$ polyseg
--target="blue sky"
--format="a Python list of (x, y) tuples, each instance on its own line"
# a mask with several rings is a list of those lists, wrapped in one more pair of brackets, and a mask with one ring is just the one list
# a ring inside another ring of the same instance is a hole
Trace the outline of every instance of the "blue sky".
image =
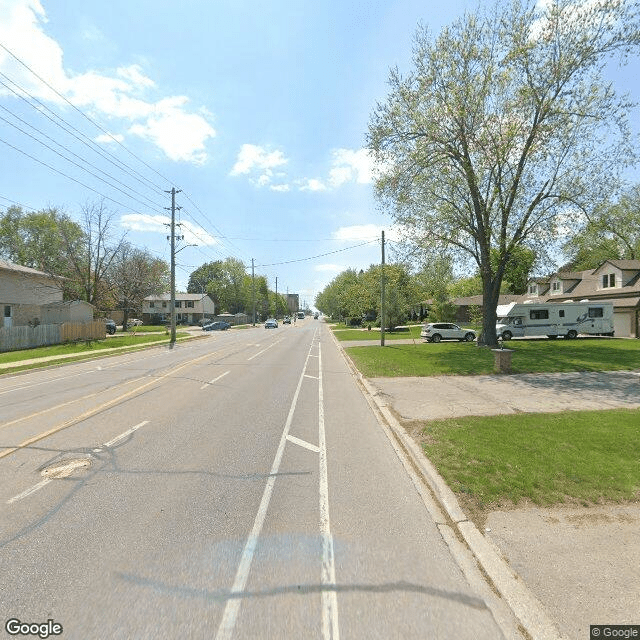
[[(386, 99), (389, 67), (410, 68), (413, 33), (419, 21), (436, 32), (476, 5), (475, 1), (374, 0), (181, 0), (113, 0), (107, 3), (83, 0), (0, 0), (0, 42), (78, 108), (127, 148), (118, 145), (0, 48), (0, 81), (18, 93), (25, 91), (127, 166), (117, 168), (0, 85), (0, 139), (16, 148), (0, 143), (0, 207), (16, 202), (30, 208), (57, 206), (76, 218), (83, 203), (106, 196), (119, 234), (126, 232), (129, 241), (169, 260), (169, 247), (163, 222), (171, 198), (162, 191), (176, 187), (185, 244), (198, 244), (178, 252), (177, 287), (185, 289), (190, 271), (205, 262), (234, 256), (268, 277), (270, 288), (297, 293), (312, 306), (316, 294), (338, 273), (347, 267), (364, 268), (380, 260), (379, 231), (391, 227), (391, 219), (379, 210), (372, 194), (371, 163), (363, 148), (369, 119), (376, 102)], [(111, 173), (109, 185), (45, 148), (4, 120), (40, 138), (91, 171)], [(638, 64), (611, 78), (639, 99)], [(50, 165), (45, 167), (24, 152)]]

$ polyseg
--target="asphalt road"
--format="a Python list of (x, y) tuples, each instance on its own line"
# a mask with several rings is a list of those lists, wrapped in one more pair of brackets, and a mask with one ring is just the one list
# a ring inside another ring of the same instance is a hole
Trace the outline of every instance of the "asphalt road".
[(390, 638), (488, 638), (515, 637), (490, 589), (467, 578), (456, 561), (338, 350), (328, 329), (310, 318), (293, 326), (215, 333), (188, 343), (0, 378), (0, 637), (11, 637), (6, 622), (61, 624), (63, 638)]

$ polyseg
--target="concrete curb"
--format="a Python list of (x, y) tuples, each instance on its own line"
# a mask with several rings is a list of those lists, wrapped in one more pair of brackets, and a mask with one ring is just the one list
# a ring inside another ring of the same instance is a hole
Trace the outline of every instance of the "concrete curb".
[(473, 522), (469, 521), (461, 508), (455, 495), (413, 439), (409, 436), (390, 410), (386, 402), (381, 398), (377, 389), (366, 380), (359, 371), (340, 343), (331, 332), (334, 340), (353, 374), (361, 384), (363, 390), (375, 404), (395, 436), (401, 442), (405, 454), (410, 457), (411, 464), (420, 471), (424, 480), (463, 539), (478, 564), (489, 578), (500, 595), (508, 605), (517, 620), (528, 635), (535, 640), (566, 640), (566, 636), (562, 635), (542, 604), (528, 588), (520, 576), (509, 566), (493, 543), (482, 535)]

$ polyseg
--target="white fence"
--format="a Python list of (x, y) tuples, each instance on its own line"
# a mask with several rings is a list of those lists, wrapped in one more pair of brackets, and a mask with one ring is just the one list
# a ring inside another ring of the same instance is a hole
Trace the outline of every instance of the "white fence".
[(33, 348), (41, 346), (53, 345), (76, 340), (92, 340), (106, 338), (105, 325), (103, 321), (94, 321), (90, 323), (42, 324), (35, 327), (27, 326), (22, 326), (7, 328), (0, 328), (0, 352), (10, 351)]

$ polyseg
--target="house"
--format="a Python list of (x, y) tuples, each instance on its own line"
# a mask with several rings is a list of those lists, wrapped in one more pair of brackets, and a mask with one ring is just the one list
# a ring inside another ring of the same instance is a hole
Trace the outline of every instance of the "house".
[[(562, 302), (587, 300), (597, 302), (607, 301), (613, 303), (614, 313), (614, 334), (619, 337), (640, 337), (640, 260), (607, 260), (596, 269), (577, 272), (559, 272), (545, 281), (530, 280), (527, 292), (519, 301), (554, 302)], [(539, 282), (547, 282), (548, 286), (538, 288)]]
[(48, 304), (42, 306), (42, 316), (41, 320), (42, 324), (85, 323), (93, 322), (94, 316), (94, 306), (86, 301), (76, 300), (75, 301), (59, 302)]
[(43, 308), (51, 304), (62, 303), (63, 299), (62, 283), (64, 278), (2, 260), (0, 260), (0, 309), (2, 313), (0, 327), (9, 328), (13, 326), (32, 326), (43, 323)]
[[(198, 324), (202, 320), (213, 318), (215, 314), (215, 305), (212, 299), (206, 294), (175, 293), (176, 323)], [(142, 308), (142, 319), (145, 324), (164, 324), (169, 322), (171, 317), (171, 296), (168, 292), (164, 294), (147, 296), (143, 301)]]

